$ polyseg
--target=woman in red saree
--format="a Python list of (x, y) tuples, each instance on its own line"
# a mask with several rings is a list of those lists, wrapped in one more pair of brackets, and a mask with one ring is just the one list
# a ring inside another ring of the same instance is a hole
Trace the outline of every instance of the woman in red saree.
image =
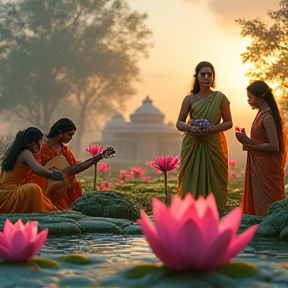
[[(61, 155), (65, 156), (66, 159), (70, 166), (73, 166), (79, 162), (75, 158), (71, 150), (66, 144), (71, 140), (73, 136), (76, 131), (76, 126), (70, 119), (66, 118), (61, 118), (52, 126), (46, 140), (42, 142), (40, 153), (36, 157), (37, 161), (41, 163), (44, 167), (47, 162), (57, 156)], [(69, 210), (73, 202), (77, 199), (82, 195), (82, 190), (80, 185), (75, 176), (71, 175), (69, 178), (69, 185), (68, 189), (63, 189), (66, 191), (59, 191), (59, 187), (54, 187), (57, 189), (50, 189), (48, 195), (49, 198), (54, 205), (60, 210)], [(41, 186), (45, 186), (46, 188), (47, 182), (42, 178), (38, 177), (31, 180)], [(42, 184), (39, 182), (43, 182)]]
[(247, 150), (247, 158), (245, 180), (242, 202), (243, 213), (246, 214), (265, 216), (270, 206), (275, 202), (285, 198), (284, 192), (285, 178), (286, 146), (286, 135), (284, 126), (276, 103), (272, 91), (266, 83), (262, 81), (255, 81), (247, 87), (248, 102), (252, 109), (258, 109), (258, 112), (252, 124), (251, 131), (251, 139), (243, 133), (236, 132), (236, 137), (240, 143), (242, 143)]

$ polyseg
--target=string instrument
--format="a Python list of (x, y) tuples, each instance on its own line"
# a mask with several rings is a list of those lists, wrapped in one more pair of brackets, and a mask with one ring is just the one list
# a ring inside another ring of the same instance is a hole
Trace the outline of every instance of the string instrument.
[[(87, 169), (96, 163), (104, 158), (109, 158), (115, 156), (115, 150), (111, 147), (106, 147), (106, 149), (102, 151), (98, 154), (84, 161), (71, 166), (64, 155), (59, 155), (53, 158), (46, 162), (47, 163), (43, 166), (47, 169), (51, 169), (51, 171), (56, 171), (62, 174), (63, 179), (59, 180), (55, 180), (49, 179), (46, 189), (48, 191), (52, 188), (63, 186), (63, 184), (68, 187), (63, 187), (65, 191), (75, 180), (67, 176), (75, 175)], [(88, 161), (93, 159), (90, 164)]]

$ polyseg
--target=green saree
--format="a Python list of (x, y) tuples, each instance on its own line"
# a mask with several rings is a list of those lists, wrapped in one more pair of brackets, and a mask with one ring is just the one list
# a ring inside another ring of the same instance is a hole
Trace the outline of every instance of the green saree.
[[(186, 133), (184, 133), (181, 150), (181, 161), (178, 179), (178, 193), (181, 198), (184, 198), (187, 193), (191, 192), (194, 198), (196, 199), (201, 195), (207, 196), (211, 191), (214, 195), (217, 203), (218, 209), (223, 210), (226, 206), (228, 182), (228, 150), (226, 138), (223, 132), (212, 133), (202, 136), (197, 136)], [(221, 92), (215, 91), (212, 95), (204, 99), (199, 100), (192, 105), (190, 109), (190, 119), (207, 119), (215, 125), (221, 122), (221, 112), (220, 107), (222, 99), (227, 101), (227, 105), (229, 105), (229, 101)]]

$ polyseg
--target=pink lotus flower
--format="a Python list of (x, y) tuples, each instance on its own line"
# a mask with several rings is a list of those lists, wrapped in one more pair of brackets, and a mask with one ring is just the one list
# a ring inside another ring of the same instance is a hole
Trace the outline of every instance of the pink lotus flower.
[(180, 163), (180, 157), (177, 157), (167, 156), (165, 157), (156, 157), (154, 158), (155, 162), (151, 164), (156, 168), (164, 172), (167, 172), (172, 171), (179, 167)]
[(153, 168), (154, 169), (156, 169), (157, 173), (158, 174), (162, 174), (162, 171), (159, 169), (154, 167), (153, 162), (149, 161), (146, 161), (146, 165)]
[(170, 202), (170, 196), (169, 194), (169, 199), (168, 201), (168, 196), (167, 177), (167, 172), (171, 171), (179, 167), (180, 163), (180, 157), (177, 157), (168, 156), (164, 157), (154, 157), (155, 162), (151, 164), (153, 165), (153, 167), (162, 171), (164, 175), (165, 194), (165, 201), (167, 205), (168, 203), (169, 200)]
[(245, 128), (240, 128), (242, 127), (235, 126), (235, 130), (238, 132), (246, 134)]
[(113, 184), (104, 181), (104, 182), (101, 183), (99, 188), (100, 190), (104, 190), (109, 189), (112, 185)]
[(95, 156), (105, 150), (105, 148), (101, 146), (96, 145), (92, 145), (90, 146), (89, 146), (85, 149), (93, 156)]
[(98, 163), (98, 168), (100, 172), (104, 173), (110, 169), (110, 168), (109, 164), (105, 163), (101, 162), (103, 163)]
[(231, 181), (235, 180), (236, 176), (237, 175), (233, 172), (230, 172), (229, 170), (228, 174), (229, 178)]
[(234, 167), (238, 162), (238, 160), (230, 160), (229, 163), (231, 167)]
[(242, 212), (240, 207), (233, 210), (218, 222), (219, 217), (216, 202), (213, 194), (211, 192), (206, 199), (202, 195), (196, 201), (189, 192), (182, 201), (178, 196), (173, 197), (170, 208), (167, 208), (165, 204), (156, 198), (152, 199), (154, 219), (156, 224), (155, 225), (141, 208), (141, 219), (137, 219), (137, 223), (141, 225), (143, 234), (156, 256), (162, 261), (164, 265), (174, 270), (181, 271), (189, 270), (202, 271), (207, 271), (228, 262), (238, 254), (252, 239), (257, 229), (258, 225), (254, 225), (239, 235), (236, 234), (242, 219)]
[(141, 178), (141, 177), (144, 173), (145, 172), (142, 167), (135, 167), (135, 166), (131, 168), (131, 172), (132, 172), (135, 178)]
[(145, 176), (141, 178), (142, 182), (150, 182), (151, 181), (151, 177), (149, 176)]
[(133, 173), (126, 172), (128, 171), (126, 170), (120, 170), (119, 176), (123, 181), (127, 179), (129, 179), (134, 177)]
[(0, 255), (5, 261), (12, 262), (23, 262), (28, 261), (34, 257), (36, 253), (40, 250), (41, 246), (45, 243), (48, 233), (48, 228), (37, 234), (38, 228), (38, 221), (28, 221), (26, 225), (22, 223), (22, 219), (19, 219), (14, 226), (9, 219), (6, 219), (4, 225), (3, 232), (0, 232)]
[[(99, 154), (100, 153), (105, 150), (105, 148), (101, 146), (97, 145), (92, 145), (90, 146), (89, 146), (85, 149), (93, 156), (95, 156)], [(94, 190), (96, 190), (97, 174), (97, 161), (94, 166)]]

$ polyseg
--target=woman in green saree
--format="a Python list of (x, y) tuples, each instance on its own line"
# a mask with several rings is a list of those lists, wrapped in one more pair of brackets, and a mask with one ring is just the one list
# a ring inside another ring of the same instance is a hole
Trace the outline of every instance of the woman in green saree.
[[(215, 87), (215, 69), (211, 63), (203, 61), (196, 66), (193, 84), (191, 94), (186, 96), (183, 101), (176, 126), (178, 130), (185, 132), (182, 143), (180, 172), (178, 178), (178, 193), (181, 198), (184, 198), (186, 194), (190, 192), (196, 200), (201, 195), (206, 197), (210, 192), (214, 194), (216, 199), (217, 205), (219, 210), (225, 209), (227, 200), (228, 178), (228, 150), (226, 138), (223, 132), (233, 127), (230, 106), (230, 102), (222, 92), (210, 90)], [(197, 125), (198, 119), (207, 119), (210, 123), (203, 126)], [(186, 122), (188, 115), (191, 121)]]

